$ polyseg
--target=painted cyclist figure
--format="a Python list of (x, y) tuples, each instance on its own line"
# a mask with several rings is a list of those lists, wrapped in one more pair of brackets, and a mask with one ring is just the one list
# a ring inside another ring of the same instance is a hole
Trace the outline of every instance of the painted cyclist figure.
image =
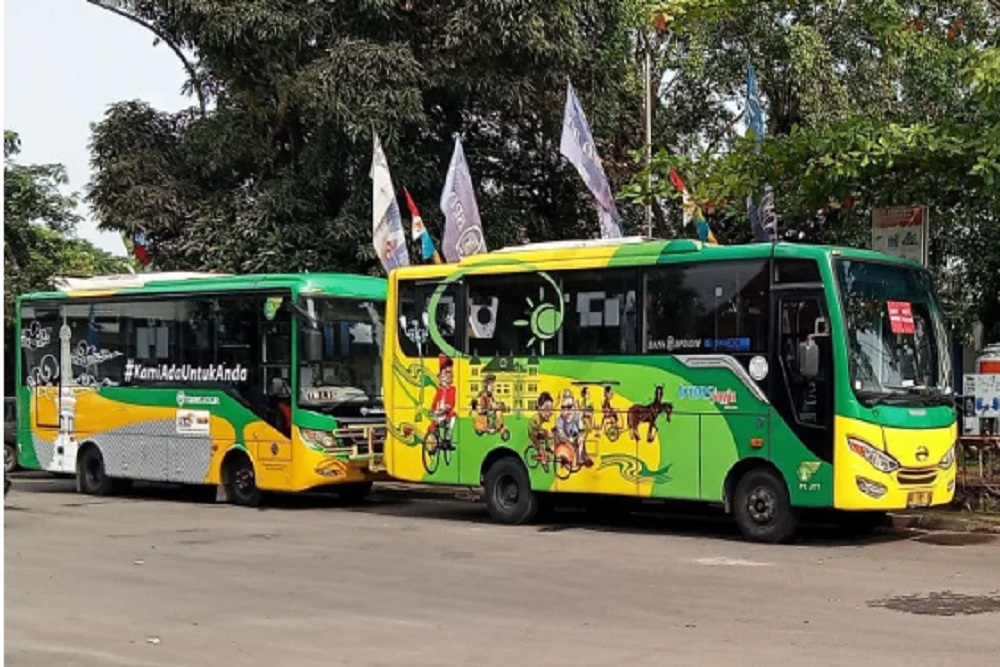
[(589, 400), (589, 392), (588, 387), (583, 386), (580, 391), (580, 408), (582, 421), (582, 425), (585, 435), (593, 430), (595, 422), (595, 409)]
[(602, 415), (601, 428), (604, 433), (612, 442), (618, 439), (620, 428), (618, 412), (613, 406), (612, 400), (614, 395), (611, 385), (605, 385), (603, 394), (602, 405)]
[(586, 432), (581, 429), (581, 416), (576, 402), (573, 398), (571, 393), (568, 389), (564, 391), (561, 407), (560, 415), (557, 419), (555, 429), (557, 441), (568, 444), (572, 447), (573, 455), (570, 467), (575, 470), (581, 467), (591, 467), (595, 464), (586, 452)]
[(480, 414), (484, 416), (486, 420), (486, 427), (485, 431), (489, 433), (495, 433), (499, 427), (498, 412), (500, 408), (494, 396), (494, 389), (496, 377), (493, 373), (485, 375), (483, 389), (479, 395), (478, 400), (478, 407)]
[(453, 435), (453, 430), (456, 418), (455, 408), (456, 402), (456, 389), (453, 383), (454, 374), (453, 367), (453, 360), (445, 354), (439, 354), (438, 388), (435, 394), (432, 405), (432, 413), (435, 419), (435, 426), (440, 429), (439, 440), (439, 446), (443, 449), (454, 450)]
[(535, 451), (533, 455), (546, 473), (549, 469), (549, 458), (552, 451), (553, 437), (547, 426), (554, 412), (554, 402), (550, 393), (543, 390), (537, 401), (537, 412), (531, 419), (529, 425), (529, 439)]

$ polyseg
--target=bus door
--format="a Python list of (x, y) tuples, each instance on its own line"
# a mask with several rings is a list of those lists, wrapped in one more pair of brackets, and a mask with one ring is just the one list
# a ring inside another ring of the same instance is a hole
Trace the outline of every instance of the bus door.
[(30, 406), (32, 437), (38, 463), (42, 469), (51, 470), (57, 453), (61, 459), (65, 454), (65, 443), (73, 434), (73, 396), (65, 392), (72, 392), (72, 370), (70, 354), (70, 332), (63, 319), (59, 305), (53, 304), (24, 305), (22, 313), (21, 345), (22, 349), (23, 381), (31, 391)]
[(780, 372), (770, 374), (772, 403), (779, 414), (805, 446), (822, 461), (831, 461), (832, 455), (834, 388), (833, 361), (828, 312), (824, 293), (821, 288), (807, 289), (775, 289), (772, 294), (773, 331), (777, 334), (772, 337), (773, 350), (772, 358), (776, 359)]
[[(468, 387), (461, 360), (452, 352), (459, 343), (459, 335), (464, 319), (458, 306), (461, 285), (458, 281), (442, 288), (439, 281), (399, 282), (398, 291), (398, 313), (399, 349), (386, 351), (384, 363), (393, 364), (396, 385), (391, 394), (391, 410), (397, 414), (401, 425), (412, 426), (415, 448), (419, 449), (419, 460), (397, 457), (395, 475), (402, 478), (444, 483), (457, 483), (460, 477), (459, 462), (461, 451), (458, 418), (464, 406), (467, 411), (470, 401), (461, 395)], [(442, 341), (453, 349), (441, 349), (437, 340)]]

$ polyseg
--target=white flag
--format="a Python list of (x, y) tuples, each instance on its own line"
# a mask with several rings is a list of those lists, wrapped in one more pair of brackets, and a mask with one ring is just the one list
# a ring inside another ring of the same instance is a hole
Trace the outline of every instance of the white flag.
[(399, 209), (384, 152), (377, 134), (374, 134), (373, 160), (370, 175), (373, 181), (373, 243), (375, 251), (387, 273), (396, 267), (409, 265), (409, 258)]

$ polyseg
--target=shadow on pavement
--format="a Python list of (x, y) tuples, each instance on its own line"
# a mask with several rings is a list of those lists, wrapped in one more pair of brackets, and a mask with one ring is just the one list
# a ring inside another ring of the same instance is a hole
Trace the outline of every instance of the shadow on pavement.
[[(694, 503), (618, 502), (608, 504), (592, 499), (559, 498), (558, 506), (547, 508), (532, 525), (524, 527), (543, 533), (582, 530), (596, 532), (711, 538), (732, 541), (744, 541), (734, 521), (719, 508)], [(461, 494), (424, 487), (403, 488), (377, 485), (365, 501), (351, 503), (340, 499), (334, 490), (293, 494), (267, 494), (259, 508), (245, 510), (268, 512), (298, 510), (336, 509), (380, 515), (420, 519), (433, 519), (492, 525), (484, 504), (472, 500), (474, 493)], [(112, 498), (98, 498), (76, 494), (74, 479), (35, 473), (16, 473), (11, 476), (13, 485), (5, 508), (12, 510), (25, 510), (17, 500), (18, 494), (63, 494), (67, 497), (61, 506), (74, 507), (117, 501), (161, 501), (199, 504), (208, 507), (228, 508), (232, 506), (216, 502), (215, 487), (135, 482), (128, 492)], [(808, 547), (854, 547), (913, 539), (924, 533), (907, 529), (877, 528), (869, 534), (850, 533), (829, 522), (822, 513), (806, 514), (793, 544)]]

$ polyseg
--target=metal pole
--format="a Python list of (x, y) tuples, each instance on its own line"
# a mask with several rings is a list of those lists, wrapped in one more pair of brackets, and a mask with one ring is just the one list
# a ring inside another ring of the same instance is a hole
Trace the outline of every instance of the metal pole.
[[(644, 86), (645, 136), (647, 183), (647, 191), (651, 193), (652, 180), (651, 169), (651, 148), (652, 134), (651, 117), (652, 113), (651, 74), (651, 56), (648, 40), (645, 51), (644, 72)], [(652, 210), (650, 199), (645, 206), (647, 237), (652, 238)]]

